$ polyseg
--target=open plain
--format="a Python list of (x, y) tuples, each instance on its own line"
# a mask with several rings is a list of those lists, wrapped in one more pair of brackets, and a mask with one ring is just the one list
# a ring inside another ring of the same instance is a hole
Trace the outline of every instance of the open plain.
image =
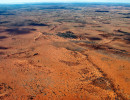
[(43, 4), (28, 4), (6, 5), (0, 5), (0, 100), (129, 100), (130, 98), (130, 30), (130, 4), (115, 4), (107, 3), (109, 4), (100, 3), (102, 4), (94, 3), (75, 3), (71, 4), (63, 3), (47, 3)]

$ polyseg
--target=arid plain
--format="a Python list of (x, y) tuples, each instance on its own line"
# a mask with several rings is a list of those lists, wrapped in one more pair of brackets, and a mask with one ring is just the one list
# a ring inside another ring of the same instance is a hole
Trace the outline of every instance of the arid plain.
[(130, 98), (130, 31), (130, 4), (113, 4), (81, 3), (70, 4), (64, 3), (56, 3), (50, 4), (28, 4), (6, 5), (0, 5), (0, 100), (129, 100)]

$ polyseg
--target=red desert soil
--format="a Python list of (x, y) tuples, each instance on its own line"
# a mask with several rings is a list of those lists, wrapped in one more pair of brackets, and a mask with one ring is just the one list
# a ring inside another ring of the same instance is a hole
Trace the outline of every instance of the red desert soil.
[[(18, 15), (6, 15), (7, 12), (0, 16), (1, 20), (7, 20), (2, 22), (0, 28), (0, 100), (130, 100), (130, 59), (129, 28), (128, 24), (123, 24), (129, 21), (128, 19), (122, 20), (117, 18), (124, 16), (121, 12), (126, 11), (124, 12), (128, 13), (127, 7), (119, 6), (112, 6), (112, 8), (108, 6), (89, 7), (82, 7), (65, 9), (61, 9), (52, 10), (52, 8), (45, 10), (39, 5), (37, 6), (41, 9), (39, 11), (36, 6), (35, 10), (29, 9), (12, 10), (15, 12), (16, 11)], [(105, 8), (111, 11), (99, 11)], [(7, 24), (8, 20), (12, 20), (11, 24)], [(43, 20), (48, 24), (41, 24)], [(75, 22), (73, 15), (77, 16)], [(87, 20), (85, 24), (81, 19)], [(40, 25), (36, 20), (41, 20)], [(16, 22), (16, 24), (13, 24), (13, 21)], [(59, 21), (56, 22), (57, 18)], [(24, 23), (21, 21), (24, 20)]]
[(130, 65), (129, 61), (119, 58), (114, 55), (111, 56), (100, 53), (90, 49), (85, 49), (77, 51), (66, 49), (67, 47), (71, 49), (80, 47), (79, 46), (67, 41), (67, 40), (59, 37), (55, 35), (45, 35), (39, 32), (34, 32), (24, 35), (20, 35), (12, 36), (7, 39), (3, 40), (3, 43), (0, 43), (1, 46), (9, 47), (11, 49), (0, 50), (5, 53), (0, 55), (0, 60), (0, 98), (7, 100), (25, 100), (32, 99), (37, 100), (60, 99), (67, 100), (65, 99), (74, 100), (86, 99), (89, 100), (98, 100), (102, 99), (107, 100), (119, 98), (121, 100), (126, 100), (129, 96), (130, 90), (128, 89), (130, 81), (129, 78), (129, 65)]

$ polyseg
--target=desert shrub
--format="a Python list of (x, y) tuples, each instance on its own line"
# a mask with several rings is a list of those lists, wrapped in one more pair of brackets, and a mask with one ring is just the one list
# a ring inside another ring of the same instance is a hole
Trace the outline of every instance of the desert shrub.
[(33, 23), (28, 24), (30, 25), (35, 26), (49, 26), (47, 24), (41, 23), (31, 22)]
[(110, 11), (102, 10), (97, 10), (94, 12), (108, 12)]
[(31, 32), (36, 30), (37, 29), (27, 28), (20, 28), (22, 29), (18, 28), (14, 28), (12, 29), (8, 29), (4, 30), (9, 33), (8, 34), (18, 35), (19, 34), (27, 34)]
[(116, 30), (116, 32), (118, 32), (122, 33), (126, 35), (130, 35), (130, 33), (128, 32), (123, 31), (119, 29), (120, 30)]
[(72, 38), (76, 39), (77, 37), (74, 33), (70, 31), (66, 31), (65, 33), (60, 33), (60, 31), (57, 35), (64, 38)]
[(6, 36), (0, 36), (0, 39), (4, 39), (8, 37)]
[(97, 37), (88, 37), (89, 40), (103, 40), (101, 38)]
[(0, 46), (0, 49), (4, 49), (2, 50), (7, 49), (9, 48), (7, 47)]

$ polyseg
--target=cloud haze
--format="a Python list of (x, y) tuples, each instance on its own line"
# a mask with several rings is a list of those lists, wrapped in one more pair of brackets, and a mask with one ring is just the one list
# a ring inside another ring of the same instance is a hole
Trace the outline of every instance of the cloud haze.
[(63, 1), (59, 0), (0, 0), (0, 3), (20, 3), (33, 2), (121, 2), (124, 3), (122, 2), (126, 3), (130, 3), (130, 0), (61, 0)]

